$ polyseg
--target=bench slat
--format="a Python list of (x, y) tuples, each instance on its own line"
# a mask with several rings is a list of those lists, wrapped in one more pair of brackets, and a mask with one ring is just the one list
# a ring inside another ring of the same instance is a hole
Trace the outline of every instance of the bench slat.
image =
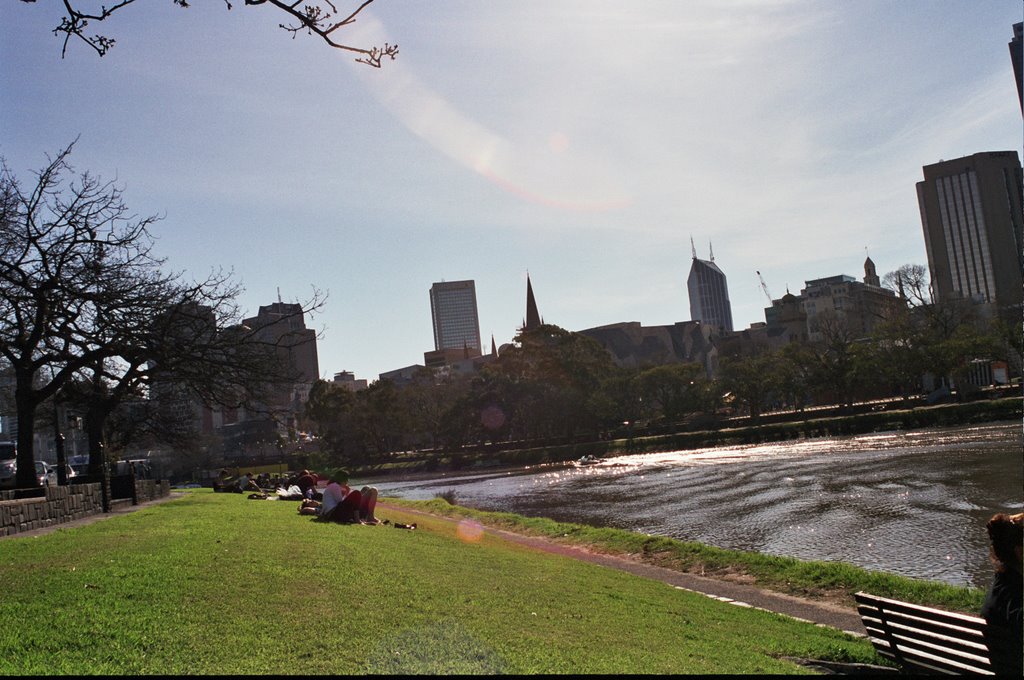
[(859, 603), (889, 612), (897, 612), (903, 614), (919, 616), (928, 620), (944, 622), (946, 624), (982, 631), (987, 623), (980, 617), (937, 609), (886, 598), (860, 593), (855, 593), (855, 598)]
[(880, 628), (868, 628), (869, 636), (878, 638), (887, 643), (894, 642), (900, 650), (910, 649), (924, 651), (932, 655), (951, 659), (960, 663), (966, 663), (986, 668), (990, 666), (987, 647), (983, 645), (964, 645), (956, 641), (952, 641), (947, 638), (915, 635), (912, 630), (897, 628), (887, 630)]
[(938, 657), (934, 655), (900, 646), (895, 651), (883, 640), (872, 638), (872, 642), (880, 655), (909, 669), (920, 669), (929, 671), (933, 673), (995, 675), (989, 664), (980, 665), (965, 663), (961, 663), (951, 659)]
[(985, 654), (988, 649), (983, 632), (959, 629), (916, 619), (911, 619), (888, 615), (883, 617), (874, 612), (857, 608), (866, 627), (870, 627), (869, 620), (880, 630), (884, 631), (887, 626), (900, 631), (906, 636), (935, 642), (941, 644), (955, 645), (967, 651), (977, 650)]
[(986, 621), (978, 617), (921, 606), (862, 593), (855, 593), (859, 613), (873, 645), (880, 655), (893, 661), (910, 670), (958, 674), (968, 673), (993, 674), (990, 656), (984, 636)]

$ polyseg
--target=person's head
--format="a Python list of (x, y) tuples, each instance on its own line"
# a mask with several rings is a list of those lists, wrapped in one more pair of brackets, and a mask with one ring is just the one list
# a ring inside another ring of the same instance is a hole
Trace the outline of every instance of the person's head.
[(329, 481), (338, 483), (342, 485), (347, 485), (349, 478), (349, 472), (343, 468), (337, 468), (331, 472)]
[(1010, 567), (1021, 572), (1022, 560), (1022, 544), (1024, 544), (1024, 513), (1009, 515), (1002, 513), (997, 513), (987, 522), (986, 528), (991, 541), (991, 556), (1000, 572)]

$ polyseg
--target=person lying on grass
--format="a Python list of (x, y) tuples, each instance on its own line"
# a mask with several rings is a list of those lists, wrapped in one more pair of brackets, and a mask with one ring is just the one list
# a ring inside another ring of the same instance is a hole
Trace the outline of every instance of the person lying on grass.
[(298, 509), (300, 515), (315, 515), (319, 520), (341, 523), (353, 523), (378, 524), (374, 514), (378, 493), (375, 487), (364, 487), (357, 491), (348, 486), (348, 471), (339, 468), (330, 475), (328, 486), (324, 489), (322, 502), (309, 499), (302, 501)]

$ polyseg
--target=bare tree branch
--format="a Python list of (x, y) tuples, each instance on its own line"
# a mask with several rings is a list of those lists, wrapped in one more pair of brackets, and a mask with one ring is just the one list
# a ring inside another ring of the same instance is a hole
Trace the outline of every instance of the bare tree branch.
[[(380, 69), (383, 58), (395, 59), (398, 53), (398, 46), (385, 43), (383, 47), (373, 46), (366, 49), (336, 41), (333, 34), (340, 29), (354, 23), (358, 15), (375, 0), (363, 0), (345, 18), (340, 18), (335, 2), (331, 0), (316, 0), (288, 2), (281, 0), (244, 0), (244, 6), (255, 6), (268, 4), (289, 15), (297, 24), (279, 24), (279, 27), (295, 35), (301, 31), (318, 36), (331, 47), (360, 55), (354, 60)], [(110, 6), (103, 5), (91, 10), (82, 8), (83, 4), (89, 4), (89, 0), (63, 0), (64, 14), (52, 33), (57, 36), (63, 34), (62, 57), (66, 56), (69, 41), (74, 37), (80, 39), (102, 57), (116, 44), (115, 38), (100, 34), (91, 34), (87, 31), (91, 22), (104, 22), (125, 7), (135, 4), (136, 0), (121, 0)], [(176, 5), (187, 9), (190, 5), (189, 0), (171, 0)], [(225, 0), (226, 9), (231, 10), (233, 6), (230, 0)], [(38, 0), (20, 0), (32, 4)]]

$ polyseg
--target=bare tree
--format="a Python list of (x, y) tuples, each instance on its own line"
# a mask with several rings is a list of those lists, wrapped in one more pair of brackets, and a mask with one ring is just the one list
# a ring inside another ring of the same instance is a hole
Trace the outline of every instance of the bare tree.
[[(0, 164), (0, 361), (5, 360), (13, 377), (18, 427), (18, 486), (35, 486), (33, 440), (36, 410), (66, 385), (86, 405), (92, 464), (98, 466), (104, 423), (116, 406), (130, 396), (144, 394), (159, 381), (184, 385), (203, 403), (233, 405), (258, 403), (264, 390), (293, 378), (276, 342), (267, 342), (257, 329), (242, 326), (235, 301), (242, 289), (221, 272), (196, 283), (184, 283), (180, 274), (162, 272), (163, 261), (152, 253), (153, 240), (148, 231), (156, 217), (139, 218), (129, 213), (119, 188), (85, 172), (69, 181), (71, 144), (39, 171), (33, 189), (25, 191), (5, 163)], [(294, 306), (295, 314), (316, 310), (325, 298), (316, 290), (311, 300)]]
[(138, 218), (128, 213), (119, 189), (86, 173), (64, 188), (64, 175), (71, 170), (67, 160), (73, 144), (64, 149), (38, 173), (34, 188), (25, 192), (5, 163), (0, 168), (0, 354), (7, 361), (14, 375), (18, 430), (18, 484), (34, 486), (33, 457), (34, 416), (36, 408), (86, 365), (109, 355), (112, 338), (106, 336), (104, 300), (121, 299), (122, 309), (130, 309), (138, 293), (123, 278), (109, 275), (118, 268), (143, 268), (160, 263), (150, 253), (144, 238), (155, 217)]
[[(346, 14), (338, 10), (339, 0), (242, 0), (245, 6), (270, 5), (288, 16), (289, 23), (278, 25), (283, 29), (295, 35), (301, 32), (317, 36), (331, 47), (357, 54), (355, 61), (379, 68), (383, 58), (395, 59), (398, 53), (398, 46), (385, 43), (383, 47), (358, 47), (339, 42), (337, 35), (340, 30), (355, 23), (358, 15), (375, 0), (360, 0), (350, 3), (355, 7)], [(68, 44), (72, 37), (82, 40), (102, 57), (117, 41), (112, 37), (88, 32), (89, 24), (107, 21), (126, 7), (135, 4), (136, 0), (118, 0), (109, 6), (92, 0), (63, 0), (64, 12), (60, 22), (53, 30), (54, 35), (63, 35), (62, 56), (66, 55)], [(189, 0), (170, 0), (176, 5), (186, 9), (190, 6)], [(234, 8), (230, 0), (224, 0), (228, 10)], [(37, 0), (21, 0), (27, 3), (35, 3)]]

